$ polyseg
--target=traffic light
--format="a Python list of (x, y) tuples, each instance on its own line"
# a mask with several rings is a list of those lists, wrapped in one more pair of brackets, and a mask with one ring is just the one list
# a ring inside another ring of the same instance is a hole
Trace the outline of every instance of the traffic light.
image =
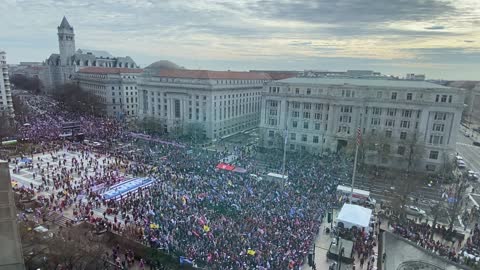
[(328, 211), (327, 218), (328, 223), (332, 223), (333, 219), (332, 218), (332, 214), (333, 213), (329, 212)]

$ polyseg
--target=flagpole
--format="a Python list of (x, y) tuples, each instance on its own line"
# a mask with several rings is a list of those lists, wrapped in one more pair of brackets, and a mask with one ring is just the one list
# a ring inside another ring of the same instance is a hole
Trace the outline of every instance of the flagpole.
[(362, 118), (362, 114), (360, 114), (360, 123), (357, 129), (357, 136), (355, 154), (354, 162), (353, 175), (352, 173), (351, 190), (350, 196), (349, 200), (351, 204), (352, 203), (352, 199), (354, 187), (356, 172), (357, 165), (358, 151), (361, 138), (361, 130)]
[(357, 142), (356, 147), (355, 154), (354, 165), (352, 178), (351, 185), (350, 201), (351, 204), (352, 202), (352, 198), (354, 186), (356, 171), (357, 162), (358, 152), (359, 145)]
[(285, 129), (284, 134), (285, 138), (284, 139), (283, 159), (282, 170), (282, 175), (283, 185), (285, 185), (285, 178), (286, 156), (287, 141), (288, 135), (288, 129)]

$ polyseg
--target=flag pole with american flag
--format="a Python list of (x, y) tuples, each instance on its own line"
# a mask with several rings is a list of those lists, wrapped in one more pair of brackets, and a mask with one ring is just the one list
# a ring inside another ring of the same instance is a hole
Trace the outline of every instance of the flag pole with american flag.
[(358, 152), (359, 146), (361, 142), (361, 118), (362, 116), (360, 114), (360, 124), (357, 129), (356, 147), (355, 152), (354, 165), (352, 177), (351, 188), (350, 198), (349, 199), (350, 203), (352, 203), (352, 197), (354, 188), (354, 184), (355, 180), (357, 163)]

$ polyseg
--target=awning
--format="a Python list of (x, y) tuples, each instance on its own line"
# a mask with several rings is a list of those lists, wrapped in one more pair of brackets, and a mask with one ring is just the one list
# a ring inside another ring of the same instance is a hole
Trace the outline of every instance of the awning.
[(235, 166), (225, 163), (220, 163), (215, 167), (218, 169), (230, 171), (233, 171), (235, 168)]
[(368, 228), (370, 224), (370, 220), (372, 215), (372, 210), (368, 208), (362, 207), (358, 205), (348, 204), (344, 204), (339, 214), (337, 219), (337, 223), (342, 222), (345, 228), (350, 228), (354, 226), (364, 228)]

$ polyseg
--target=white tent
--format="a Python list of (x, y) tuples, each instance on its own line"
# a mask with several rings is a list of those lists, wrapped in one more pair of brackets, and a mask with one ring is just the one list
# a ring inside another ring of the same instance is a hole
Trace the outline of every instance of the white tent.
[(354, 226), (362, 228), (362, 227), (367, 229), (369, 226), (372, 214), (372, 209), (362, 207), (358, 205), (348, 204), (344, 204), (337, 218), (337, 223), (342, 222), (345, 228), (350, 228)]

